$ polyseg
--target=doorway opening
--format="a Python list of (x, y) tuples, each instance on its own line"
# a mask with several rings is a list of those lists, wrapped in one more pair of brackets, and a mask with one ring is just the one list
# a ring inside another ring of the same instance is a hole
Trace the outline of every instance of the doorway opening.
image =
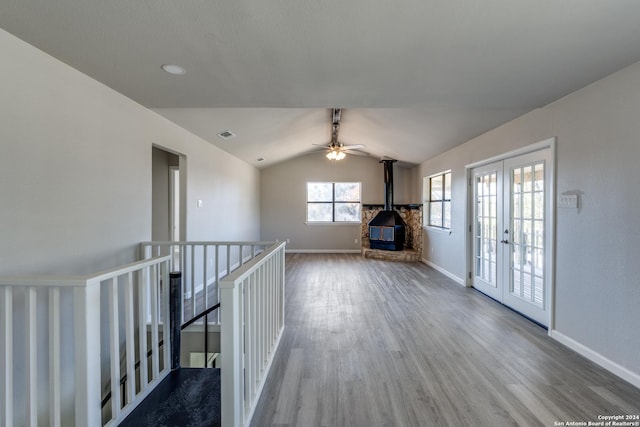
[(152, 233), (151, 240), (156, 241), (179, 241), (186, 237), (186, 227), (185, 223), (186, 213), (186, 181), (185, 177), (186, 159), (184, 155), (170, 151), (153, 145), (152, 150)]

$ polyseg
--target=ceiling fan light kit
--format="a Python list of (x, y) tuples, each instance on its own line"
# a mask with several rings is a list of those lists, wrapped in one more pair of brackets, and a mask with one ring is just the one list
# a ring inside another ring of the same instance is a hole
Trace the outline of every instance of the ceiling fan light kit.
[(345, 158), (346, 154), (338, 148), (331, 148), (329, 152), (325, 156), (330, 160), (341, 160)]

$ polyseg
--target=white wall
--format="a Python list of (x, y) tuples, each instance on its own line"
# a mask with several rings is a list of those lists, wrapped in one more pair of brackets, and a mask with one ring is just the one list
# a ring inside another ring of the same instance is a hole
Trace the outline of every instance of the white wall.
[(640, 386), (640, 335), (637, 330), (640, 320), (640, 264), (636, 256), (640, 239), (636, 223), (640, 207), (637, 185), (640, 181), (640, 119), (640, 62), (542, 108), (535, 110), (420, 165), (418, 179), (449, 168), (453, 173), (451, 234), (425, 229), (423, 257), (458, 277), (465, 277), (464, 216), (466, 212), (465, 165), (491, 157), (551, 137), (557, 137), (556, 190), (558, 195), (566, 191), (582, 191), (581, 210), (558, 209), (556, 213), (557, 233), (556, 237), (555, 328), (551, 335)]
[[(261, 170), (261, 226), (263, 239), (269, 240), (274, 239), (283, 240), (290, 239), (287, 250), (329, 251), (359, 251), (361, 246), (360, 238), (361, 224), (349, 225), (344, 224), (306, 225), (306, 183), (315, 181), (324, 182), (362, 182), (362, 203), (384, 204), (384, 181), (383, 166), (376, 158), (350, 155), (340, 161), (334, 162), (327, 160), (323, 152), (305, 155)], [(420, 199), (410, 200), (409, 170), (394, 165), (394, 204), (418, 203)]]
[[(160, 116), (27, 44), (0, 29), (0, 50), (2, 57), (0, 78), (0, 275), (49, 274), (90, 274), (137, 260), (139, 242), (152, 239), (152, 144), (186, 156), (186, 218), (187, 238), (194, 240), (260, 240), (259, 201), (259, 173), (257, 169), (211, 145)], [(73, 393), (72, 366), (73, 362), (69, 318), (65, 316), (63, 323), (62, 394), (63, 399)], [(24, 422), (24, 399), (25, 357), (17, 350), (13, 352), (15, 362), (16, 426)], [(14, 321), (19, 338), (25, 312), (15, 298)], [(47, 387), (41, 386), (39, 399), (41, 420), (46, 419)], [(46, 378), (48, 353), (44, 351), (38, 355), (39, 372)], [(47, 331), (46, 315), (38, 316), (38, 330)], [(39, 313), (46, 313), (46, 301), (39, 296)], [(70, 407), (63, 402), (64, 419), (71, 417)], [(42, 336), (37, 345), (46, 348), (46, 338)], [(203, 200), (203, 208), (196, 208), (197, 199)]]
[[(151, 239), (152, 163), (152, 143), (185, 155), (187, 164), (187, 239), (209, 239), (258, 240), (260, 236), (259, 207), (259, 171), (72, 68), (0, 30), (0, 49), (3, 64), (0, 72), (0, 274), (84, 274), (116, 266), (135, 260), (138, 242)], [(196, 208), (197, 199), (203, 200), (203, 208)]]

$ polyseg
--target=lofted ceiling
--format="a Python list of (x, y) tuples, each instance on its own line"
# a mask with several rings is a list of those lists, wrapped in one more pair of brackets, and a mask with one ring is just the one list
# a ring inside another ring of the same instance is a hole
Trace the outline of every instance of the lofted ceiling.
[[(344, 108), (339, 140), (346, 144), (366, 144), (365, 151), (376, 157), (388, 156), (414, 165), (533, 109), (542, 106), (640, 60), (640, 0), (490, 0), (400, 0), (394, 1), (338, 0), (242, 0), (226, 1), (204, 0), (3, 0), (0, 4), (0, 27), (164, 116), (223, 149), (256, 166), (265, 167), (314, 150), (313, 144), (330, 143), (330, 107)], [(184, 76), (169, 75), (160, 69), (163, 64), (179, 64), (187, 70)], [(237, 136), (226, 141), (216, 135), (227, 129)]]

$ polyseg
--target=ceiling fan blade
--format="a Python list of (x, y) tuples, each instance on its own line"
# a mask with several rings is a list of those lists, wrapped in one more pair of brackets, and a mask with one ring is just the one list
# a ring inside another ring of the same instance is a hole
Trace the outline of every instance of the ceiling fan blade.
[(350, 154), (361, 156), (369, 156), (370, 154), (370, 153), (358, 150), (352, 149), (345, 149), (343, 150), (346, 154)]
[(344, 149), (358, 149), (363, 148), (367, 145), (361, 144), (355, 144), (351, 145), (342, 145), (341, 147)]
[(324, 148), (327, 149), (330, 147), (326, 144), (311, 144), (311, 145)]

